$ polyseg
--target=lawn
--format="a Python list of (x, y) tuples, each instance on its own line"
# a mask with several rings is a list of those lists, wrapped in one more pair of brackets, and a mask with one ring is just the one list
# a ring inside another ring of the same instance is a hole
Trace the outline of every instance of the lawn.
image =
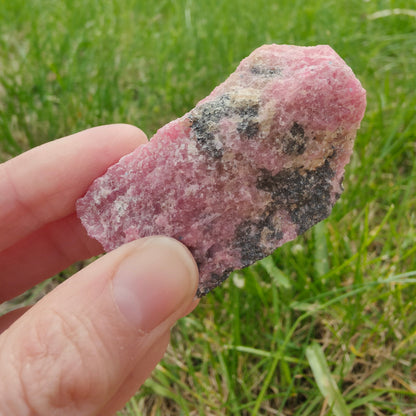
[[(119, 122), (136, 124), (150, 136), (162, 125), (188, 111), (231, 73), (241, 59), (263, 43), (282, 43), (304, 45), (329, 44), (347, 61), (367, 91), (367, 110), (345, 178), (344, 193), (329, 218), (252, 267), (233, 274), (226, 283), (202, 299), (199, 307), (174, 328), (168, 353), (150, 378), (119, 415), (357, 415), (416, 415), (416, 69), (416, 0), (281, 0), (161, 0), (157, 1), (31, 0), (0, 1), (0, 160), (5, 160), (39, 144), (95, 125)], [(49, 281), (25, 296), (26, 302), (52, 286)], [(53, 281), (69, 275), (69, 270)]]

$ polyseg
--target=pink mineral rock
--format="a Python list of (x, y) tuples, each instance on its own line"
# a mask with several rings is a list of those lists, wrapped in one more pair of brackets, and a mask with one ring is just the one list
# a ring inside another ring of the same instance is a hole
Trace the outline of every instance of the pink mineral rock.
[(200, 271), (199, 297), (204, 295), (223, 281), (235, 269), (243, 268), (272, 253), (277, 247), (294, 238), (328, 216), (341, 193), (344, 168), (351, 156), (355, 137), (365, 110), (366, 102), (365, 91), (348, 66), (329, 46), (303, 47), (283, 45), (266, 45), (257, 49), (241, 62), (236, 71), (193, 109), (182, 117), (162, 127), (149, 142), (123, 158), (103, 175), (94, 181), (84, 197), (77, 202), (78, 214), (89, 235), (97, 239), (107, 251), (138, 238), (153, 235), (168, 235), (184, 243), (194, 255)]

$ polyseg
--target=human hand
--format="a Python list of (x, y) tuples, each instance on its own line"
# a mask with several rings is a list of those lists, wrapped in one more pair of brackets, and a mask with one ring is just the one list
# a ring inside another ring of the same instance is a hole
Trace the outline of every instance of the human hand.
[[(170, 329), (178, 319), (191, 311), (198, 304), (194, 297), (197, 287), (197, 267), (190, 253), (181, 243), (166, 237), (151, 237), (127, 244), (105, 255), (61, 284), (32, 307), (14, 311), (0, 318), (0, 415), (112, 415), (130, 398), (149, 375), (163, 355), (169, 340)], [(147, 140), (138, 128), (126, 125), (111, 125), (94, 128), (38, 147), (0, 165), (0, 302), (10, 299), (75, 262), (102, 253), (102, 248), (98, 242), (88, 237), (75, 212), (75, 201), (84, 194), (91, 182), (122, 156)]]

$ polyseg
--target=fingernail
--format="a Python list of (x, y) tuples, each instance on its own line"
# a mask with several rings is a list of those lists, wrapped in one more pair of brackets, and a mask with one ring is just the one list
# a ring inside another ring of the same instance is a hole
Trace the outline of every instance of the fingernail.
[(113, 279), (113, 295), (120, 311), (131, 324), (141, 331), (148, 332), (155, 328), (172, 314), (192, 301), (196, 290), (198, 279), (198, 272), (194, 261), (188, 250), (180, 243), (175, 240), (165, 237), (153, 237), (141, 242), (136, 242), (137, 248), (122, 261)]

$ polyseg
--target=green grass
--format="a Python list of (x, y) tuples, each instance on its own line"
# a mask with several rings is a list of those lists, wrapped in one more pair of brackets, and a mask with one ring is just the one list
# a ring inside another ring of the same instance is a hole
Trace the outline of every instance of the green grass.
[(157, 128), (188, 110), (230, 74), (241, 59), (262, 43), (329, 44), (348, 62), (368, 92), (368, 107), (345, 178), (345, 192), (328, 220), (275, 252), (272, 257), (233, 275), (226, 283), (202, 300), (198, 309), (174, 328), (170, 350), (151, 377), (120, 415), (383, 415), (416, 415), (416, 209), (416, 1), (300, 0), (233, 0), (85, 1), (33, 0), (29, 2), (0, 0), (0, 158), (6, 159), (40, 143), (101, 123), (124, 122), (138, 125), (151, 136)]

